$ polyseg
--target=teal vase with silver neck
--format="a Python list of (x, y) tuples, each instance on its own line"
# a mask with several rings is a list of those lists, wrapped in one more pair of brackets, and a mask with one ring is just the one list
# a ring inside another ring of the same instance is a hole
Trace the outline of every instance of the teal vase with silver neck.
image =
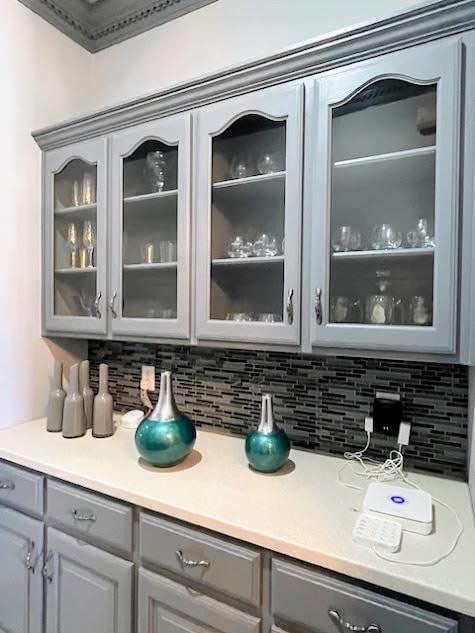
[(170, 467), (183, 461), (192, 450), (196, 439), (196, 432), (194, 423), (177, 409), (173, 393), (171, 372), (166, 371), (161, 373), (160, 390), (158, 402), (151, 415), (143, 420), (136, 430), (135, 441), (138, 451), (145, 461), (157, 467)]
[(277, 471), (285, 464), (289, 456), (290, 450), (290, 443), (288, 438), (284, 431), (279, 429), (274, 419), (273, 411), (272, 396), (269, 394), (264, 394), (262, 398), (261, 419), (257, 430), (249, 434), (246, 439), (245, 446), (246, 455), (250, 465), (256, 471), (268, 473)]

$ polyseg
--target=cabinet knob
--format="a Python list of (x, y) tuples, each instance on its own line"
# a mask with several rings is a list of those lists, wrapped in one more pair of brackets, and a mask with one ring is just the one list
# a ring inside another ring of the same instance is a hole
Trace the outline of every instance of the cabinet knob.
[(45, 579), (48, 583), (52, 583), (53, 579), (53, 570), (50, 570), (49, 566), (53, 555), (51, 551), (47, 554), (47, 556), (42, 570), (42, 574)]
[(340, 615), (338, 611), (334, 609), (329, 609), (328, 614), (331, 620), (336, 626), (341, 633), (382, 633), (382, 630), (380, 626), (375, 624), (371, 624), (367, 626), (362, 626), (349, 623), (351, 622), (346, 622)]
[(187, 559), (183, 554), (182, 550), (177, 550), (175, 553), (182, 567), (194, 568), (198, 567), (209, 568), (210, 566), (210, 562), (206, 560), (194, 561), (196, 560)]
[(316, 323), (321, 326), (323, 318), (322, 307), (322, 290), (321, 288), (317, 288), (315, 294), (315, 313)]
[(288, 292), (286, 308), (287, 314), (287, 319), (289, 324), (291, 325), (293, 324), (294, 316), (294, 310), (293, 301), (294, 289), (290, 288)]
[(15, 485), (14, 482), (5, 480), (0, 480), (0, 490), (13, 490), (15, 489)]
[(117, 296), (117, 292), (115, 290), (109, 302), (109, 307), (112, 317), (112, 318), (116, 319), (118, 316), (117, 312), (115, 309), (115, 300)]
[(87, 512), (82, 512), (77, 509), (73, 509), (72, 514), (74, 519), (80, 521), (86, 521), (95, 522), (96, 520), (96, 516), (92, 513)]
[(94, 302), (94, 307), (96, 318), (101, 319), (102, 317), (100, 309), (100, 302), (102, 298), (102, 293), (103, 292), (99, 291)]

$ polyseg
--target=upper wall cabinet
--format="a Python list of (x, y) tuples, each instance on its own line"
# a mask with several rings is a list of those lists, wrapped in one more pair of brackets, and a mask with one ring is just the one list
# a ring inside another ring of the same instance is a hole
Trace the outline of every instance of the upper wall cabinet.
[(453, 41), (386, 55), (348, 68), (315, 81), (316, 98), (308, 140), (309, 153), (311, 242), (309, 248), (311, 298), (307, 303), (312, 322), (311, 337), (313, 345), (438, 352), (455, 352), (457, 312), (457, 227), (460, 48)]
[(188, 338), (190, 333), (190, 159), (191, 125), (189, 113), (162, 119), (113, 135), (111, 150), (112, 174), (111, 217), (113, 245), (111, 255), (112, 283), (109, 303), (112, 320), (112, 334)]
[(44, 178), (44, 318), (45, 330), (69, 333), (106, 334), (106, 322), (105, 304), (107, 289), (107, 246), (106, 167), (106, 139), (87, 141), (49, 152), (45, 155)]
[(303, 86), (288, 85), (250, 94), (199, 110), (196, 137), (196, 214), (197, 218), (196, 281), (197, 338), (298, 344), (300, 339), (301, 194)]

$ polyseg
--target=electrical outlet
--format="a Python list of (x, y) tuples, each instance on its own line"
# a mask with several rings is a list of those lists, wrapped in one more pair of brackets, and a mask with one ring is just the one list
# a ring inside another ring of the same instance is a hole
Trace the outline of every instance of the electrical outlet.
[(155, 390), (155, 366), (150, 366), (142, 365), (142, 373), (140, 387), (142, 390), (151, 391)]

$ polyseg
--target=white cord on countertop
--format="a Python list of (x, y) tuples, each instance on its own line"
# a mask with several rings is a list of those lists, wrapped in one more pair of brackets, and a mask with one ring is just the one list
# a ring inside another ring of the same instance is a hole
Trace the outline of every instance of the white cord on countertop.
[[(364, 448), (356, 452), (345, 452), (344, 456), (347, 461), (338, 472), (338, 484), (360, 491), (364, 488), (342, 480), (341, 476), (344, 470), (349, 466), (355, 476), (368, 480), (385, 481), (392, 481), (400, 479), (410, 486), (422, 491), (421, 487), (409, 480), (403, 470), (404, 460), (400, 444), (397, 450), (391, 450), (388, 458), (382, 463), (365, 456), (370, 444), (371, 433), (367, 431), (367, 441)], [(464, 531), (463, 525), (457, 512), (444, 501), (432, 496), (433, 501), (453, 513), (459, 529), (448, 550), (443, 554), (428, 561), (406, 561), (399, 559), (395, 556), (390, 556), (373, 546), (372, 550), (377, 556), (385, 561), (414, 566), (432, 566), (450, 556), (455, 549)]]

